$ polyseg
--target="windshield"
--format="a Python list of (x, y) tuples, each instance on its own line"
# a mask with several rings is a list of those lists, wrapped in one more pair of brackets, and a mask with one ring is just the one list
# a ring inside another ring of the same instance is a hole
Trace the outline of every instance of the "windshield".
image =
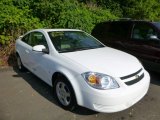
[(54, 46), (58, 52), (71, 52), (83, 50), (94, 49), (104, 47), (104, 45), (102, 44), (94, 38), (88, 34), (84, 32), (80, 31), (51, 31), (53, 32), (48, 32), (49, 35), (52, 42)]

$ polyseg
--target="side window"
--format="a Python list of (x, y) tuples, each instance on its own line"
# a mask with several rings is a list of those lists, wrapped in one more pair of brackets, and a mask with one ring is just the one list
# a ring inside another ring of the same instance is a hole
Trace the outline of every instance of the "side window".
[(157, 34), (154, 28), (153, 29), (150, 25), (146, 24), (136, 24), (134, 27), (132, 34), (132, 39), (133, 39), (137, 40), (135, 39), (140, 40), (147, 40), (151, 39), (152, 36), (157, 36)]
[(28, 44), (29, 40), (30, 34), (25, 35), (22, 39), (22, 41)]
[(111, 40), (113, 37), (113, 40), (116, 39), (114, 40), (125, 39), (128, 37), (130, 26), (130, 24), (125, 22), (115, 22), (111, 23), (111, 25), (108, 31), (109, 32), (105, 34), (109, 34), (108, 35)]
[(98, 39), (102, 41), (101, 42), (107, 38), (106, 36), (106, 32), (108, 32), (107, 27), (108, 29), (108, 24), (110, 23), (106, 22), (107, 23), (103, 22), (105, 23), (100, 23), (95, 26), (94, 29), (93, 29), (91, 34)]
[(32, 32), (31, 34), (31, 38), (28, 43), (29, 44), (32, 46), (39, 45), (44, 45), (47, 49), (48, 47), (47, 42), (44, 35), (42, 34), (44, 33), (38, 32)]

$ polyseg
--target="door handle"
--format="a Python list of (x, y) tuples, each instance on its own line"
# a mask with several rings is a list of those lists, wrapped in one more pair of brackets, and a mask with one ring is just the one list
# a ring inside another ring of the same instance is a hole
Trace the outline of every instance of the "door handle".
[(28, 54), (30, 52), (27, 50), (24, 51)]

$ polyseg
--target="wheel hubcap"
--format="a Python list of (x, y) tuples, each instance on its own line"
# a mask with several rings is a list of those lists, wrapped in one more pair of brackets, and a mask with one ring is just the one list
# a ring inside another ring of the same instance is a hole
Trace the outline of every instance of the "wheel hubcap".
[(57, 96), (59, 100), (64, 106), (68, 106), (70, 104), (71, 98), (70, 92), (67, 85), (66, 84), (62, 82), (58, 82), (56, 86), (56, 90)]

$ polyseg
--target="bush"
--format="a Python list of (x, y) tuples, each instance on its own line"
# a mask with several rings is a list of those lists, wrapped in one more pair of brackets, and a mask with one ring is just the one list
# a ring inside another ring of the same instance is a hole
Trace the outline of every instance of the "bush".
[(2, 45), (6, 45), (11, 42), (11, 40), (15, 39), (15, 38), (21, 34), (22, 34), (27, 31), (36, 28), (41, 28), (42, 26), (42, 25), (39, 21), (39, 19), (32, 16), (31, 13), (31, 12), (28, 7), (24, 7), (23, 9), (20, 9), (16, 7), (10, 2), (11, 3), (6, 3), (2, 1), (0, 3), (1, 8), (0, 6), (0, 44)]
[(96, 23), (103, 21), (104, 21), (112, 19), (116, 19), (117, 17), (110, 12), (109, 10), (105, 10), (94, 6), (93, 7), (89, 7), (86, 5), (82, 3), (81, 4), (75, 1), (66, 0), (64, 3), (59, 3), (58, 7), (59, 6), (61, 10), (57, 14), (59, 15), (58, 20), (59, 21), (54, 21), (53, 26), (53, 27), (60, 28), (75, 28), (80, 29), (86, 31), (90, 33)]

